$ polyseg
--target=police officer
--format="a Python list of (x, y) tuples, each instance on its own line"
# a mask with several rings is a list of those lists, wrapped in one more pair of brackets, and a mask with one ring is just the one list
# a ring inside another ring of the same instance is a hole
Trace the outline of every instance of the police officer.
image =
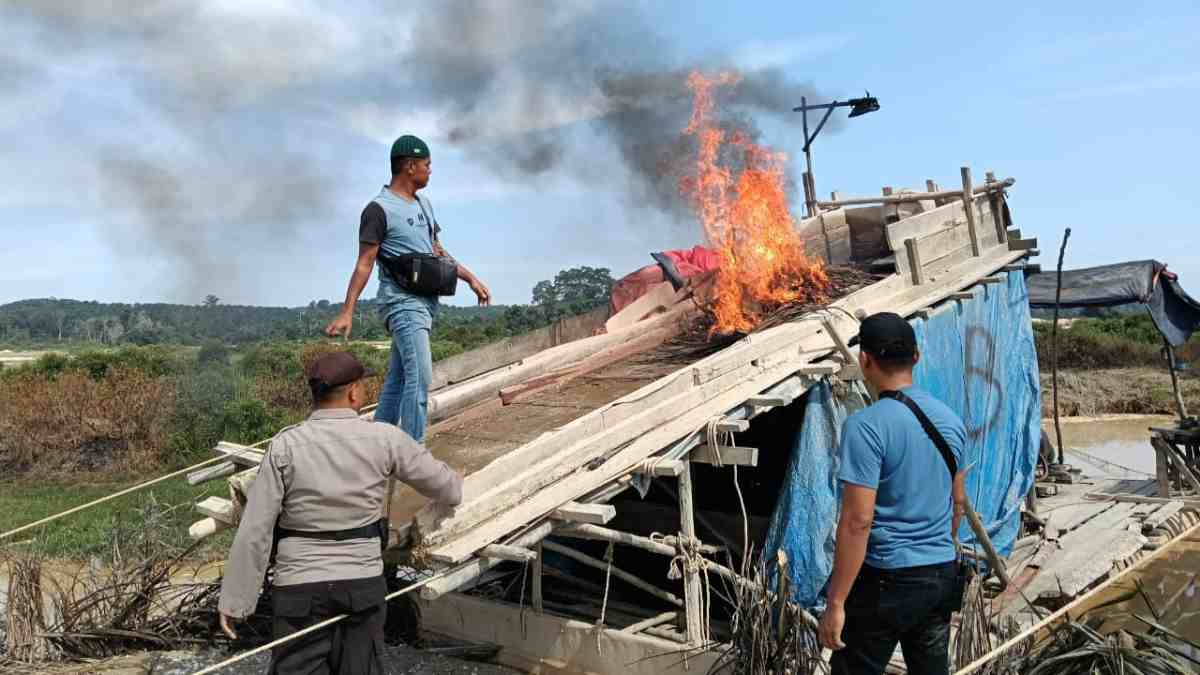
[(237, 639), (231, 623), (252, 614), (273, 552), (275, 569), (272, 592), (274, 634), (276, 639), (338, 614), (349, 614), (347, 619), (273, 649), (271, 674), (327, 672), (350, 674), (383, 672), (379, 658), (386, 610), (381, 541), (388, 531), (383, 513), (389, 476), (401, 480), (429, 498), (448, 506), (460, 503), (463, 479), (395, 425), (361, 420), (357, 412), (366, 399), (362, 380), (367, 373), (359, 361), (346, 351), (321, 355), (307, 371), (315, 409), (305, 422), (280, 432), (272, 441), (252, 485), (225, 570), (219, 603), (221, 629), (231, 638)]

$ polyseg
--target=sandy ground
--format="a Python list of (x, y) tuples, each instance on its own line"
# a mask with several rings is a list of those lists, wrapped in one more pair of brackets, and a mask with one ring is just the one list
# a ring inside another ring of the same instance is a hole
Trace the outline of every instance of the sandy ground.
[[(1059, 375), (1059, 399), (1060, 411), (1063, 416), (1095, 417), (1100, 415), (1121, 414), (1175, 415), (1175, 407), (1170, 376), (1166, 369), (1133, 368), (1127, 369), (1077, 371), (1061, 371)], [(1200, 376), (1191, 371), (1179, 375), (1185, 403), (1192, 414), (1200, 413)], [(1043, 418), (1052, 416), (1052, 393), (1050, 372), (1041, 372)]]

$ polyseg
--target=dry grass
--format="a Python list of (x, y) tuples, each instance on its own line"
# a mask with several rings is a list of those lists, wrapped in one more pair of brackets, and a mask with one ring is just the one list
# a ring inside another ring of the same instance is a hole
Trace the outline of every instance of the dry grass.
[[(1059, 399), (1061, 415), (1095, 417), (1104, 414), (1176, 414), (1169, 372), (1164, 368), (1125, 368), (1127, 369), (1059, 371)], [(1186, 405), (1191, 412), (1200, 410), (1200, 377), (1190, 374), (1179, 379)], [(1049, 372), (1042, 372), (1041, 377), (1043, 418), (1052, 416), (1051, 378)]]
[[(68, 572), (36, 553), (7, 553), (2, 561), (9, 571), (6, 635), (0, 668), (15, 664), (46, 663), (101, 658), (146, 649), (174, 649), (213, 642), (217, 637), (219, 580), (199, 580), (195, 570), (189, 571), (185, 565), (195, 546), (177, 547), (166, 531), (174, 526), (161, 508), (148, 508), (114, 529), (110, 539), (112, 565), (82, 565)], [(256, 640), (270, 633), (265, 617), (257, 613), (247, 627), (245, 639)]]
[(150, 376), (136, 369), (116, 369), (98, 380), (80, 372), (65, 372), (52, 380), (34, 372), (6, 378), (0, 393), (0, 469), (11, 475), (33, 472), (48, 473), (91, 471), (119, 460), (127, 466), (154, 467), (160, 463), (168, 442), (168, 422), (175, 395), (174, 383), (167, 378)]

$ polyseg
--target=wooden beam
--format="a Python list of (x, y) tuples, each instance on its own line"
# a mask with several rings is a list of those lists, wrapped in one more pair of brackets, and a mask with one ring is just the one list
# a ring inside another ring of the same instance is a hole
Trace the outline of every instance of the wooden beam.
[(1167, 504), (1182, 503), (1185, 509), (1200, 510), (1200, 498), (1166, 497), (1151, 497), (1135, 494), (1102, 494), (1090, 493), (1085, 496), (1088, 500), (1097, 501), (1111, 501), (1121, 503), (1150, 504)]
[[(686, 621), (686, 633), (689, 644), (699, 645), (705, 633), (702, 610), (702, 589), (700, 573), (685, 562), (683, 566)], [(693, 487), (690, 464), (685, 461), (684, 468), (678, 479), (678, 488), (680, 519), (680, 536), (688, 541), (697, 539), (694, 520), (694, 506)]]
[(197, 485), (208, 481), (227, 477), (237, 472), (239, 467), (232, 461), (226, 461), (187, 474), (186, 479), (189, 485)]
[(189, 528), (189, 535), (194, 541), (198, 541), (224, 530), (229, 529), (234, 526), (211, 517), (207, 517), (192, 524)]
[(912, 237), (904, 239), (904, 246), (908, 257), (910, 278), (911, 282), (915, 285), (920, 285), (924, 283), (924, 277), (917, 239)]
[(675, 611), (669, 611), (646, 619), (628, 626), (620, 630), (620, 632), (632, 634), (640, 632), (646, 629), (655, 627), (675, 620), (679, 613)]
[(210, 496), (195, 505), (195, 510), (200, 513), (231, 525), (236, 525), (236, 510), (233, 501), (215, 496)]
[[(932, 199), (962, 199), (962, 190), (950, 190), (947, 191), (902, 193), (898, 195), (885, 194), (881, 196), (848, 198), (830, 202), (818, 202), (818, 206), (824, 208), (835, 208), (845, 206), (880, 204), (894, 204), (927, 200)], [(991, 191), (1002, 190), (1015, 184), (1015, 179), (1010, 177), (991, 185), (986, 184), (972, 188), (975, 194), (983, 194)]]
[(716, 431), (719, 433), (741, 433), (747, 431), (750, 424), (748, 420), (733, 420), (725, 419), (716, 423)]
[[(650, 552), (672, 557), (677, 553), (676, 547), (677, 539), (673, 534), (654, 539), (600, 526), (583, 524), (565, 526), (555, 530), (555, 536), (559, 536), (609, 542), (626, 545)], [(720, 553), (723, 549), (714, 545), (700, 543), (700, 549), (702, 553), (713, 555)]]
[(532, 582), (532, 601), (533, 609), (539, 613), (544, 611), (543, 586), (543, 544), (539, 541), (536, 546), (536, 557), (533, 563), (532, 572), (533, 577)]
[(754, 407), (765, 408), (786, 406), (792, 402), (783, 396), (756, 395), (747, 398), (746, 403)]
[[(424, 586), (420, 591), (421, 597), (426, 600), (434, 600), (472, 581), (501, 562), (501, 560), (476, 557), (463, 563), (448, 574)], [(551, 522), (545, 521), (535, 526), (527, 532), (514, 538), (507, 543), (513, 546), (527, 547), (535, 545), (551, 533), (553, 526)]]
[(615, 517), (616, 509), (612, 504), (589, 504), (574, 502), (570, 502), (561, 506), (553, 511), (551, 517), (558, 520), (577, 523), (600, 524), (606, 524)]
[(258, 466), (261, 462), (265, 454), (262, 450), (224, 441), (220, 441), (214, 449), (214, 451), (227, 455), (234, 462), (243, 466)]
[(1006, 281), (1007, 277), (1003, 275), (995, 275), (981, 278), (978, 283), (985, 285), (1002, 283)]
[[(611, 569), (611, 575), (658, 598), (677, 606), (683, 606), (683, 601), (677, 596), (662, 589), (612, 564)], [(568, 547), (549, 541), (544, 541), (542, 545), (544, 549), (558, 554), (607, 573), (610, 568), (609, 563), (595, 558)]]
[(1005, 272), (1025, 272), (1028, 266), (1024, 263), (1018, 263), (1020, 264), (1007, 265), (1000, 269)]
[[(652, 475), (655, 477), (677, 477), (683, 469), (683, 463), (679, 460), (675, 460), (661, 460), (657, 462), (653, 462), (653, 468)], [(640, 470), (634, 473), (642, 473)]]
[(527, 563), (532, 562), (537, 558), (537, 554), (533, 551), (527, 548), (498, 544), (492, 544), (483, 548), (479, 553), (483, 557), (500, 560), (522, 563)]
[(949, 294), (948, 298), (955, 300), (970, 300), (975, 298), (975, 294), (971, 291), (960, 291)]
[(720, 465), (757, 466), (758, 452), (757, 448), (737, 446), (718, 446), (714, 448), (705, 444), (696, 447), (692, 452), (690, 459), (694, 462), (713, 465)]
[(974, 201), (974, 192), (970, 167), (965, 166), (960, 169), (963, 189), (962, 197), (971, 244), (972, 256), (977, 257), (981, 255), (981, 249), (977, 223), (977, 216)]
[(1013, 239), (1008, 241), (1008, 249), (1016, 251), (1031, 251), (1036, 250), (1039, 241), (1035, 238), (1030, 238), (1028, 239)]

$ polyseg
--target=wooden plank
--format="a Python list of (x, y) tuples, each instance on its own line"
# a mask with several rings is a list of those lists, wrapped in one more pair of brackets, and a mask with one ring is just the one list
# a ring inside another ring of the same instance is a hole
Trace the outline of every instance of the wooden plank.
[(543, 546), (540, 540), (536, 546), (536, 557), (533, 563), (532, 574), (532, 585), (531, 596), (533, 609), (539, 613), (544, 611), (543, 582)]
[(1111, 571), (1113, 564), (1137, 553), (1146, 541), (1142, 535), (1125, 530), (1123, 526), (1129, 521), (1136, 504), (1118, 504), (1104, 511), (1060, 539), (1061, 551), (1038, 575), (1025, 590), (1030, 597), (1072, 597)]
[[(882, 194), (884, 196), (846, 198), (832, 202), (818, 202), (819, 207), (838, 207), (874, 204), (895, 204), (932, 199), (961, 199), (962, 190), (955, 190), (932, 192), (910, 192), (892, 196), (892, 188), (887, 187)], [(1015, 179), (1010, 177), (996, 183), (973, 187), (974, 194), (979, 195), (995, 190), (1001, 190), (1015, 184)]]
[(264, 451), (250, 447), (224, 441), (220, 441), (214, 449), (214, 451), (228, 456), (230, 460), (241, 466), (258, 466), (261, 462), (265, 454)]
[(718, 433), (741, 433), (747, 431), (750, 423), (746, 420), (732, 420), (726, 419), (718, 422), (715, 426)]
[(692, 452), (690, 459), (694, 462), (720, 466), (726, 465), (757, 466), (758, 452), (757, 448), (738, 446), (718, 446), (714, 449), (706, 444), (697, 446)]
[(1036, 249), (1038, 245), (1038, 240), (1035, 238), (1030, 238), (1028, 239), (1010, 239), (1008, 242), (1008, 246), (1010, 250), (1019, 251), (1031, 251)]
[(616, 511), (615, 506), (608, 504), (590, 504), (575, 502), (569, 502), (554, 510), (551, 517), (557, 520), (578, 523), (595, 524), (599, 525), (608, 523), (615, 517)]
[[(666, 459), (655, 462), (651, 462), (652, 466), (652, 475), (656, 477), (677, 477), (682, 470), (683, 464), (680, 460), (672, 459)], [(634, 473), (645, 473), (640, 470)]]
[(1148, 531), (1156, 529), (1160, 527), (1169, 519), (1175, 516), (1185, 508), (1185, 502), (1176, 500), (1162, 505), (1156, 510), (1147, 515), (1142, 524), (1144, 529)]
[(208, 481), (227, 477), (232, 475), (238, 471), (237, 464), (231, 461), (216, 464), (187, 474), (186, 479), (189, 485), (197, 485)]
[[(426, 600), (434, 600), (470, 582), (503, 561), (495, 559), (475, 557), (460, 566), (445, 576), (434, 581), (421, 588), (420, 593), (421, 597)], [(542, 522), (507, 543), (516, 546), (527, 547), (538, 545), (545, 537), (551, 533), (553, 526), (550, 522)]]
[(628, 327), (640, 321), (649, 314), (668, 308), (674, 304), (676, 291), (673, 285), (668, 281), (650, 287), (644, 294), (622, 309), (605, 322), (605, 327), (608, 332), (614, 332)]
[(213, 518), (231, 525), (237, 525), (235, 505), (230, 500), (214, 496), (210, 496), (195, 505), (196, 511)]
[(1003, 283), (1007, 281), (1007, 277), (1003, 275), (995, 275), (981, 278), (978, 283), (985, 285), (996, 284)]
[(229, 529), (234, 526), (211, 517), (207, 517), (192, 524), (189, 528), (189, 535), (194, 541), (198, 541), (224, 530)]
[[(914, 238), (909, 238), (904, 240), (904, 248), (907, 260), (907, 268), (909, 271), (909, 278), (914, 285), (924, 284), (923, 263), (921, 259), (918, 241)], [(901, 269), (899, 257), (897, 260), (898, 269)]]
[(747, 398), (746, 404), (755, 407), (765, 408), (778, 407), (789, 405), (791, 401), (782, 396), (755, 395)]
[(532, 562), (537, 558), (537, 554), (531, 549), (499, 544), (491, 544), (481, 549), (480, 555), (484, 557), (499, 560), (522, 563), (527, 563)]

